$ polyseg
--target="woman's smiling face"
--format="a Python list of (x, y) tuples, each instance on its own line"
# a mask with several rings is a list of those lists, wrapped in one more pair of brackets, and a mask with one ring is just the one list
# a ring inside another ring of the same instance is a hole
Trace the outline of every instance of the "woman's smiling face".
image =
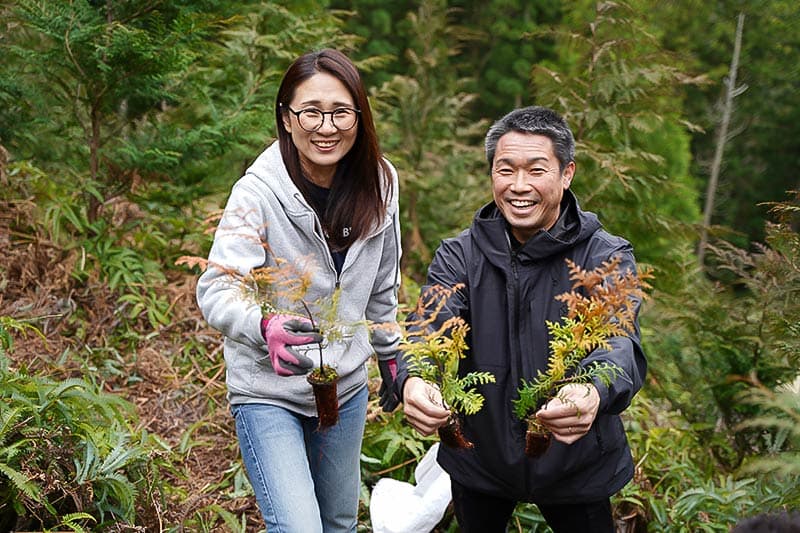
[[(358, 124), (345, 131), (337, 129), (333, 124), (332, 115), (325, 114), (322, 125), (316, 132), (309, 132), (300, 127), (297, 116), (287, 110), (283, 115), (284, 127), (290, 134), (299, 154), (301, 164), (306, 177), (319, 186), (330, 187), (338, 163), (354, 145), (358, 130)], [(355, 108), (354, 100), (343, 83), (329, 73), (319, 72), (299, 84), (288, 107), (295, 111), (313, 108), (326, 113), (342, 107)]]
[(496, 204), (511, 227), (513, 235), (522, 244), (539, 231), (551, 228), (557, 220), (560, 213), (560, 204), (565, 190), (569, 188), (575, 169), (574, 162), (567, 163), (562, 173), (559, 167), (559, 161), (554, 152), (552, 141), (548, 136), (511, 131), (503, 135), (498, 141), (492, 167), (492, 180), (493, 196)]

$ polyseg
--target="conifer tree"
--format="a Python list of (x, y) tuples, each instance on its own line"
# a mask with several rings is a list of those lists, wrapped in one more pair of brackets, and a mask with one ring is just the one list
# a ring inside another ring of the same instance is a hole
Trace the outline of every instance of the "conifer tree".
[[(538, 103), (555, 108), (565, 116), (576, 137), (577, 174), (572, 186), (585, 208), (597, 212), (605, 225), (634, 242), (639, 260), (669, 271), (675, 263), (684, 261), (691, 249), (695, 233), (692, 224), (699, 221), (699, 206), (696, 183), (688, 173), (690, 153), (688, 131), (692, 126), (681, 115), (681, 88), (701, 81), (685, 73), (678, 58), (666, 52), (650, 32), (644, 12), (622, 2), (585, 2), (577, 4), (560, 30), (535, 34), (555, 37), (559, 52), (558, 61), (536, 65), (533, 71), (534, 93)], [(662, 288), (672, 279), (667, 271), (656, 275)]]
[[(282, 72), (296, 56), (312, 48), (348, 42), (338, 30), (341, 22), (317, 3), (293, 2), (283, 5), (238, 2), (221, 5), (182, 1), (165, 3), (157, 0), (138, 2), (40, 2), (17, 0), (3, 10), (12, 33), (0, 45), (0, 51), (9, 64), (0, 75), (0, 101), (14, 104), (2, 117), (7, 118), (17, 113), (33, 119), (29, 122), (10, 122), (0, 132), (11, 153), (21, 159), (35, 158), (43, 167), (70, 168), (98, 192), (88, 195), (90, 221), (97, 217), (99, 205), (113, 196), (128, 193), (134, 182), (149, 181), (163, 188), (176, 181), (186, 186), (205, 179), (218, 160), (224, 160), (226, 187), (242, 165), (245, 152), (249, 158), (273, 136), (273, 97)], [(230, 161), (238, 162), (230, 173)]]
[(459, 74), (470, 79), (469, 90), (477, 94), (478, 104), (473, 111), (473, 117), (493, 120), (502, 116), (513, 108), (535, 103), (530, 90), (530, 72), (533, 66), (545, 60), (551, 60), (555, 57), (554, 40), (549, 38), (526, 39), (527, 35), (536, 30), (559, 24), (565, 11), (571, 8), (570, 4), (552, 0), (531, 2), (526, 0), (506, 0), (499, 2), (487, 2), (483, 0), (454, 0), (448, 3), (453, 9), (454, 22), (475, 32), (476, 38), (465, 44), (455, 64)]
[[(109, 196), (112, 190), (129, 186), (132, 175), (121, 170), (132, 154), (132, 141), (150, 115), (174, 105), (176, 98), (175, 86), (179, 77), (202, 51), (198, 45), (211, 36), (217, 21), (205, 17), (180, 4), (165, 6), (160, 2), (37, 2), (20, 0), (6, 11), (14, 21), (16, 30), (4, 47), (5, 56), (10, 58), (10, 66), (5, 75), (5, 87), (13, 86), (22, 97), (20, 107), (36, 104), (45, 106), (48, 112), (35, 114), (39, 125), (10, 147), (22, 157), (35, 157), (41, 161), (64, 161), (77, 169), (86, 168), (91, 181), (101, 183)], [(151, 150), (147, 159), (169, 159), (173, 154)], [(93, 207), (90, 211), (90, 219), (96, 217), (97, 199), (92, 197)]]
[(401, 205), (403, 209), (404, 248), (409, 251), (404, 254), (405, 267), (419, 276), (423, 276), (431, 257), (431, 251), (443, 236), (449, 235), (468, 224), (475, 210), (486, 197), (488, 186), (484, 181), (485, 171), (480, 165), (483, 159), (481, 140), (487, 124), (469, 119), (469, 111), (476, 95), (465, 91), (466, 80), (458, 77), (452, 63), (468, 31), (450, 23), (450, 13), (444, 0), (424, 0), (417, 11), (408, 14), (410, 44), (403, 54), (410, 68), (406, 75), (396, 75), (373, 93), (380, 116), (378, 123), (383, 148), (398, 168), (400, 176)]

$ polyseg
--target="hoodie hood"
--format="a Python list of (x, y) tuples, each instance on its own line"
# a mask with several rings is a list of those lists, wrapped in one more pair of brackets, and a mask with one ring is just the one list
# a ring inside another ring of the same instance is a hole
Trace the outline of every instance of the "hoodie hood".
[[(542, 230), (520, 246), (516, 251), (516, 257), (523, 264), (541, 261), (564, 252), (578, 243), (587, 239), (600, 228), (601, 224), (595, 214), (581, 210), (575, 196), (570, 190), (566, 190), (562, 199), (560, 215), (554, 227), (549, 230)], [(508, 265), (508, 257), (511, 246), (508, 234), (508, 223), (493, 201), (479, 209), (474, 218), (472, 228), (476, 243), (492, 264), (505, 269)]]
[[(296, 216), (304, 216), (312, 209), (290, 177), (283, 162), (278, 141), (274, 141), (266, 150), (261, 153), (247, 170), (245, 174), (251, 174), (266, 184), (289, 215)], [(387, 204), (387, 209), (383, 222), (374, 230), (372, 234), (382, 231), (391, 221), (398, 208), (398, 181), (397, 174), (391, 163), (384, 159), (390, 168), (390, 178), (393, 184), (391, 196)], [(385, 193), (386, 181), (382, 179), (382, 188)]]

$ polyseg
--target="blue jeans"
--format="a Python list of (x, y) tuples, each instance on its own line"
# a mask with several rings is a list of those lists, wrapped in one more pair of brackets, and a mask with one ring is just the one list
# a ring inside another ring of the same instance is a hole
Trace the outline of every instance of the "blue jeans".
[(339, 409), (339, 422), (321, 431), (317, 430), (318, 418), (299, 415), (283, 408), (266, 404), (245, 404), (232, 406), (231, 410), (236, 422), (236, 429), (244, 465), (269, 533), (356, 532), (360, 483), (360, 452), (366, 417), (368, 389), (365, 387)]

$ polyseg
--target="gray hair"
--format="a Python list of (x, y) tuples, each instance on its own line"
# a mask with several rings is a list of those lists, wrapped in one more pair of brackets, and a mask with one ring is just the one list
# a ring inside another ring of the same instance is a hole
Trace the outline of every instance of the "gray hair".
[(498, 141), (505, 134), (512, 131), (530, 134), (542, 135), (550, 138), (553, 144), (555, 155), (559, 162), (559, 169), (562, 173), (568, 163), (574, 161), (575, 149), (575, 143), (573, 135), (567, 123), (561, 115), (551, 109), (538, 106), (532, 106), (513, 110), (497, 121), (488, 130), (485, 140), (485, 148), (490, 174), (492, 167)]

